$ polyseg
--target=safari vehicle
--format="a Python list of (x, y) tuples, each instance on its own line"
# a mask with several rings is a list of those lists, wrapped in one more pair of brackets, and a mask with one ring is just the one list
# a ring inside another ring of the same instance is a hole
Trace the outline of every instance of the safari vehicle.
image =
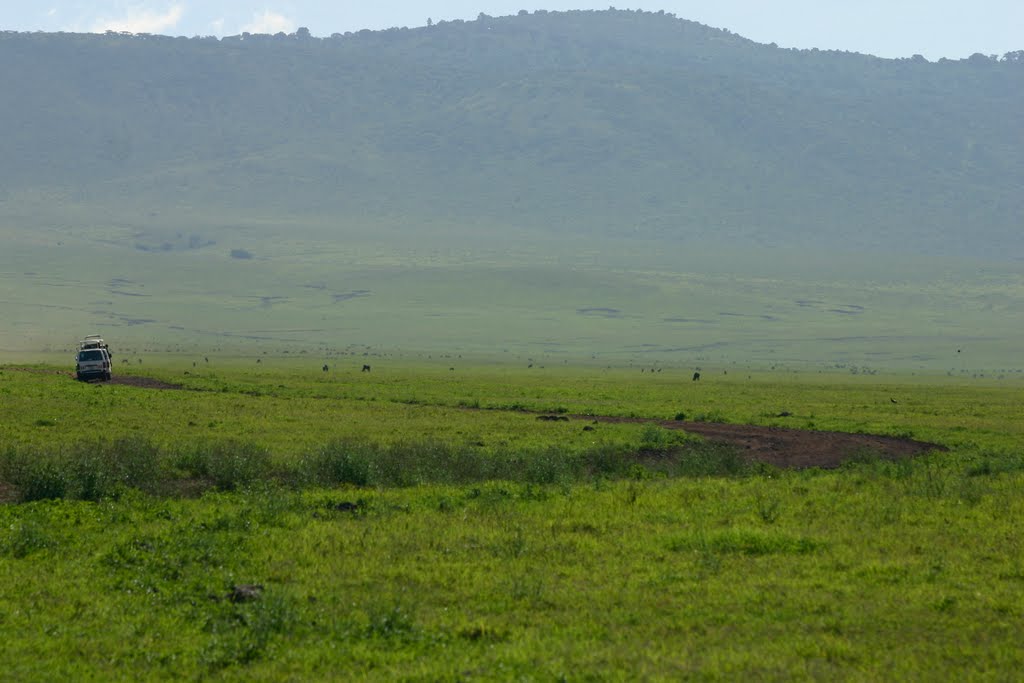
[(78, 350), (76, 361), (76, 379), (84, 381), (95, 379), (111, 380), (111, 358), (109, 352), (104, 348), (92, 348)]
[(80, 341), (76, 359), (76, 379), (85, 381), (91, 379), (97, 379), (110, 380), (112, 363), (108, 345), (100, 335), (88, 335)]

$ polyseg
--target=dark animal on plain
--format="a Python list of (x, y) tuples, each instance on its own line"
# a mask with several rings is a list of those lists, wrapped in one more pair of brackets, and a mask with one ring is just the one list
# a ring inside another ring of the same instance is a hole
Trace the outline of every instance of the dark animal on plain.
[(890, 398), (891, 403), (896, 404), (898, 403), (896, 399), (892, 398)]
[(363, 364), (361, 372), (370, 372), (371, 370), (371, 366), (366, 364)]
[(240, 584), (234, 586), (227, 596), (232, 603), (237, 603), (250, 602), (259, 599), (263, 591), (263, 586), (258, 584)]
[(698, 381), (700, 378), (700, 373), (698, 372), (694, 372), (692, 379), (692, 381)]
[(328, 372), (329, 370), (329, 366), (326, 364), (325, 363), (322, 367), (322, 372)]
[(208, 357), (204, 357), (204, 360), (207, 364), (209, 361)]
[(261, 363), (261, 359), (257, 359), (256, 362), (257, 364)]

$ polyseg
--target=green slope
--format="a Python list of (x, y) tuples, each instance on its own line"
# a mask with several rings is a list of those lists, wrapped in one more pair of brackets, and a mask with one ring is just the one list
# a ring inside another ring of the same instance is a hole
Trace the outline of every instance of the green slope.
[(537, 14), (319, 39), (256, 37), (218, 41), (153, 37), (9, 34), (0, 39), (5, 97), (0, 108), (2, 173), (8, 201), (23, 205), (42, 191), (87, 213), (98, 208), (143, 223), (148, 208), (187, 217), (190, 211), (231, 211), (243, 215), (333, 215), (357, 223), (364, 215), (486, 221), (495, 230), (521, 225), (584, 234), (711, 237), (727, 243), (807, 244), (930, 253), (1021, 254), (1017, 223), (1022, 210), (1024, 70), (1018, 62), (982, 60), (932, 64), (835, 53), (786, 51), (668, 16), (621, 11)]
[[(25, 349), (58, 348), (97, 328), (123, 340), (204, 346), (231, 343), (310, 349), (365, 344), (417, 349), (611, 356), (643, 362), (654, 355), (675, 362), (884, 364), (961, 371), (1010, 366), (1023, 322), (1020, 216), (1024, 214), (1024, 68), (1014, 56), (934, 63), (841, 53), (783, 50), (663, 14), (610, 11), (533, 14), (327, 38), (247, 36), (221, 40), (114, 35), (0, 34), (0, 236), (0, 308), (5, 346)], [(975, 351), (969, 364), (949, 354), (968, 342)]]

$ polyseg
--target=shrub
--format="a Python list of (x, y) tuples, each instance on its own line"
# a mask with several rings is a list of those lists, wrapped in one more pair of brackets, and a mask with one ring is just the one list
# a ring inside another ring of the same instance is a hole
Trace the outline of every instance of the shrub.
[(270, 454), (266, 449), (253, 443), (229, 440), (202, 445), (180, 462), (196, 476), (207, 476), (212, 479), (215, 487), (222, 490), (236, 490), (270, 475)]
[(567, 453), (555, 447), (550, 447), (526, 454), (525, 466), (521, 475), (515, 479), (521, 479), (533, 484), (553, 484), (572, 476), (572, 462)]
[(735, 449), (729, 446), (707, 443), (691, 444), (680, 453), (673, 474), (680, 476), (700, 477), (719, 476), (738, 476), (749, 474), (752, 470), (751, 465), (743, 459)]
[(46, 451), (18, 451), (11, 450), (6, 453), (1, 467), (3, 478), (14, 486), (18, 491), (19, 500), (23, 502), (64, 498), (68, 489), (67, 472), (60, 460), (59, 454)]
[(304, 461), (300, 478), (314, 485), (330, 486), (341, 484), (350, 484), (364, 487), (370, 483), (371, 467), (373, 459), (373, 447), (365, 442), (348, 439), (339, 439), (329, 443)]
[(157, 481), (160, 465), (160, 451), (148, 440), (127, 436), (110, 444), (100, 442), (93, 444), (80, 444), (71, 450), (63, 460), (67, 471), (70, 497), (86, 500), (97, 501), (105, 497), (117, 496), (123, 489), (132, 488), (151, 490)]
[(20, 452), (9, 451), (0, 463), (0, 475), (18, 489), (20, 500), (24, 502), (36, 500), (68, 498), (96, 501), (106, 497), (114, 497), (127, 488), (150, 490), (157, 483), (160, 466), (160, 454), (156, 447), (145, 439), (125, 438), (110, 443), (102, 442), (80, 443), (65, 451), (50, 451), (28, 450)]

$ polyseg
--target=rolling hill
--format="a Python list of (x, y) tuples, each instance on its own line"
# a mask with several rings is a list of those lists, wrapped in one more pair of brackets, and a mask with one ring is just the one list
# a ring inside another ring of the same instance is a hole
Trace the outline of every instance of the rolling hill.
[[(530, 317), (560, 292), (580, 291), (565, 307), (586, 329), (609, 320), (584, 311), (629, 311), (663, 320), (708, 319), (665, 309), (681, 290), (661, 279), (641, 306), (630, 294), (650, 273), (721, 275), (733, 264), (740, 270), (715, 292), (755, 291), (749, 306), (759, 311), (783, 296), (803, 302), (802, 289), (837, 287), (834, 277), (895, 287), (947, 275), (960, 284), (940, 307), (979, 285), (977, 262), (999, 269), (997, 291), (1008, 291), (1012, 315), (1024, 248), (1024, 64), (1020, 53), (955, 61), (888, 60), (850, 53), (785, 50), (661, 13), (610, 10), (531, 14), (317, 38), (302, 30), (293, 35), (180, 38), (146, 35), (0, 34), (0, 227), (9, 246), (1, 259), (20, 336), (43, 338), (55, 332), (40, 304), (65, 307), (78, 316), (131, 327), (125, 334), (173, 335), (176, 329), (252, 328), (247, 316), (231, 321), (232, 297), (256, 302), (252, 315), (282, 314), (299, 290), (328, 291), (351, 309), (369, 297), (343, 298), (352, 291), (374, 291), (376, 307), (356, 329), (358, 339), (417, 345), (452, 328), (416, 333), (401, 290), (386, 304), (382, 293), (399, 280), (418, 292), (439, 267), (449, 275), (432, 300), (447, 315), (484, 315), (478, 344), (489, 347), (509, 314), (474, 296), (505, 267), (514, 289), (528, 269), (549, 268), (531, 281), (550, 284), (514, 300)], [(576, 351), (630, 347), (613, 333), (563, 335), (542, 323), (531, 341), (547, 339)], [(335, 328), (309, 324), (314, 308), (303, 304), (274, 329), (307, 330), (313, 338), (330, 338)], [(67, 289), (96, 289), (79, 304), (49, 301), (56, 271), (68, 278)], [(803, 284), (732, 284), (803, 271)], [(152, 301), (139, 307), (125, 285), (147, 280)], [(575, 267), (598, 273), (592, 287), (562, 281)], [(726, 307), (707, 300), (696, 306), (718, 319)], [(929, 335), (934, 313), (930, 308), (913, 329)], [(341, 267), (363, 275), (338, 279)], [(173, 289), (184, 273), (188, 292)], [(876, 321), (873, 334), (896, 323)], [(906, 298), (887, 304), (902, 311)]]

